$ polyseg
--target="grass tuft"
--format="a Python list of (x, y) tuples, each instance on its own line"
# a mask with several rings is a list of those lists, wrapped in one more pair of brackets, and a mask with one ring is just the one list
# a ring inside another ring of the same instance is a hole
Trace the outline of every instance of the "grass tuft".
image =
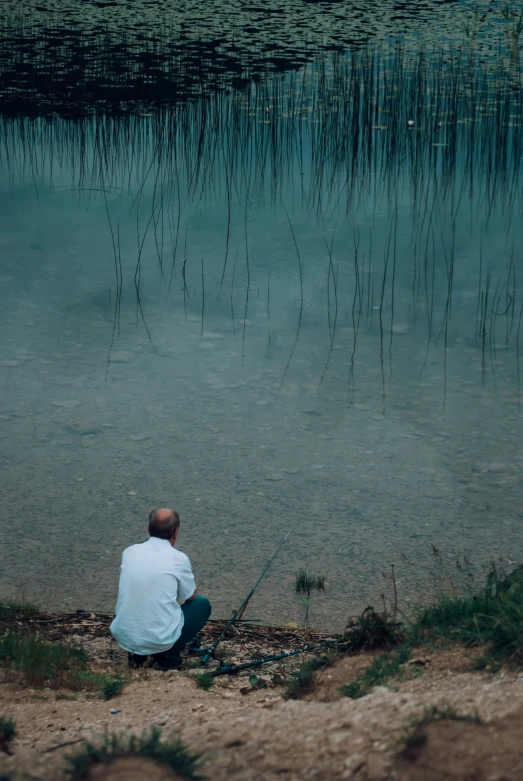
[(208, 672), (204, 672), (202, 673), (198, 673), (195, 677), (195, 681), (197, 686), (207, 691), (213, 686), (215, 680), (213, 676)]
[(24, 683), (29, 686), (40, 687), (48, 685), (55, 689), (65, 688), (77, 691), (84, 689), (99, 689), (101, 698), (108, 699), (120, 694), (124, 683), (120, 678), (114, 679), (91, 672), (87, 669), (87, 656), (83, 650), (77, 649), (58, 643), (53, 643), (43, 640), (35, 633), (22, 634), (11, 632), (0, 637), (0, 666), (11, 671)]
[(23, 681), (29, 686), (42, 686), (49, 683), (56, 688), (63, 685), (67, 685), (67, 681), (73, 672), (85, 669), (87, 658), (84, 652), (58, 643), (51, 643), (41, 640), (37, 634), (20, 634), (11, 631), (0, 638), (0, 666), (11, 669), (19, 673)]
[(26, 617), (38, 613), (39, 609), (36, 605), (29, 603), (18, 602), (10, 600), (4, 600), (0, 602), (0, 620), (7, 620), (19, 617)]
[(404, 638), (400, 624), (384, 615), (378, 613), (370, 605), (357, 618), (348, 620), (344, 637), (351, 645), (351, 651), (358, 651), (380, 649), (389, 649), (402, 642)]
[(325, 592), (326, 575), (322, 574), (313, 574), (302, 568), (298, 572), (296, 575), (295, 584), (295, 593), (304, 595), (310, 597), (311, 591)]
[(140, 737), (134, 735), (126, 737), (106, 734), (103, 741), (97, 744), (87, 743), (78, 754), (68, 757), (73, 781), (83, 781), (88, 778), (89, 772), (92, 767), (101, 764), (108, 765), (117, 759), (133, 757), (143, 757), (168, 766), (182, 778), (194, 781), (202, 777), (197, 772), (201, 763), (200, 756), (190, 754), (180, 741), (173, 741), (166, 743), (161, 743), (161, 731), (154, 727), (148, 732), (144, 732)]
[(424, 642), (438, 640), (459, 642), (468, 647), (482, 645), (489, 646), (491, 656), (497, 659), (511, 657), (519, 661), (523, 660), (523, 567), (519, 567), (505, 577), (500, 576), (495, 569), (491, 570), (484, 588), (476, 595), (463, 598), (453, 597), (445, 597), (438, 604), (423, 611), (409, 629), (410, 641), (419, 644)]
[(285, 684), (285, 697), (288, 699), (298, 699), (311, 690), (314, 683), (314, 673), (318, 670), (326, 667), (333, 661), (333, 655), (322, 655), (322, 656), (309, 659), (303, 662), (298, 670), (292, 674)]
[(411, 651), (410, 646), (404, 645), (398, 648), (395, 652), (391, 653), (377, 655), (373, 660), (370, 666), (354, 681), (340, 688), (340, 693), (345, 696), (355, 699), (362, 697), (369, 693), (375, 686), (381, 685), (389, 678), (398, 675), (402, 670), (402, 665), (409, 660)]
[(10, 753), (10, 744), (16, 735), (17, 733), (15, 723), (12, 719), (8, 718), (0, 717), (0, 752)]
[(123, 688), (124, 684), (123, 679), (110, 679), (105, 681), (102, 686), (101, 693), (101, 698), (108, 700), (113, 698), (119, 695)]

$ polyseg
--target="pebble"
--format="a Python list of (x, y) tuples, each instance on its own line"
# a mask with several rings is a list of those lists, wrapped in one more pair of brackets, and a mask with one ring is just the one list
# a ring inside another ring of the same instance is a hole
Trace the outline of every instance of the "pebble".
[(356, 753), (348, 757), (345, 761), (345, 766), (349, 771), (354, 771), (362, 765), (364, 761), (364, 755), (360, 753)]

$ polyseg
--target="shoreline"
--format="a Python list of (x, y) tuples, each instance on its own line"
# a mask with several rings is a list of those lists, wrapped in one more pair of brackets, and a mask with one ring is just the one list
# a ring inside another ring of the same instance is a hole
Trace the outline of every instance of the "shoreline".
[[(458, 644), (440, 648), (419, 647), (397, 676), (371, 688), (367, 695), (355, 700), (341, 694), (344, 685), (359, 678), (380, 657), (380, 651), (363, 651), (337, 656), (331, 664), (317, 670), (310, 685), (294, 697), (289, 697), (284, 684), (302, 669), (303, 657), (294, 657), (251, 671), (216, 678), (211, 688), (198, 686), (199, 658), (188, 656), (181, 671), (129, 670), (126, 655), (109, 635), (110, 614), (39, 612), (0, 619), (0, 628), (38, 636), (43, 640), (84, 650), (88, 658), (89, 675), (119, 675), (124, 685), (109, 701), (89, 689), (73, 690), (54, 685), (28, 686), (5, 668), (0, 669), (0, 717), (13, 719), (17, 733), (10, 745), (11, 755), (0, 751), (0, 774), (12, 781), (67, 781), (70, 757), (76, 757), (109, 739), (127, 740), (156, 729), (161, 732), (162, 746), (181, 739), (188, 752), (202, 756), (201, 778), (210, 781), (344, 781), (442, 781), (512, 777), (509, 771), (523, 761), (523, 748), (517, 738), (523, 728), (523, 678), (515, 667), (505, 666), (496, 671), (471, 671), (484, 649), (468, 649)], [(309, 628), (264, 626), (243, 620), (224, 641), (221, 655), (233, 664), (276, 650), (296, 648), (334, 636)], [(155, 781), (172, 781), (186, 776), (174, 775), (148, 758), (136, 757), (93, 766), (84, 777), (85, 781), (119, 781), (149, 777)], [(206, 626), (201, 640), (205, 644), (216, 637), (227, 622), (215, 619)], [(410, 753), (404, 751), (409, 733), (419, 740)], [(503, 757), (496, 754), (497, 745), (505, 747)], [(436, 769), (427, 776), (427, 763)], [(394, 650), (381, 656), (393, 657)]]

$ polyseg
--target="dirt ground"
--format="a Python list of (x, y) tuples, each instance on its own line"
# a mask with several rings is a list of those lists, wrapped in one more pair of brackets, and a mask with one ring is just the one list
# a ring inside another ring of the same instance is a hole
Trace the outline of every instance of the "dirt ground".
[[(301, 663), (302, 657), (272, 664), (258, 672), (267, 688), (257, 689), (249, 685), (248, 674), (219, 677), (208, 692), (196, 686), (194, 675), (200, 669), (195, 658), (187, 660), (188, 669), (164, 673), (151, 670), (126, 672), (127, 683), (121, 695), (106, 702), (87, 692), (65, 692), (48, 689), (29, 689), (10, 679), (0, 683), (0, 716), (14, 718), (18, 732), (10, 755), (0, 753), (0, 775), (15, 781), (30, 779), (57, 781), (67, 778), (67, 756), (81, 750), (85, 740), (97, 741), (104, 733), (140, 733), (151, 725), (160, 727), (164, 741), (179, 736), (191, 751), (203, 755), (202, 777), (218, 781), (272, 781), (277, 779), (335, 781), (339, 779), (427, 781), (523, 781), (523, 673), (505, 668), (495, 673), (469, 671), (474, 654), (458, 648), (435, 652), (423, 650), (404, 667), (403, 675), (356, 701), (339, 695), (339, 686), (350, 682), (371, 660), (369, 653), (345, 657), (318, 673), (313, 691), (300, 700), (285, 700), (280, 681)], [(42, 633), (82, 646), (89, 652), (93, 669), (113, 673), (124, 668), (125, 657), (110, 638), (106, 621), (86, 616), (40, 623)], [(290, 650), (324, 638), (320, 635), (289, 628), (277, 630), (245, 625), (223, 645), (232, 662), (279, 650)], [(166, 781), (175, 778), (167, 769), (143, 759), (125, 759), (108, 766), (96, 766), (88, 781)], [(432, 707), (452, 711), (452, 719), (441, 719), (418, 727), (422, 715)], [(213, 624), (207, 637), (215, 636), (221, 625)]]

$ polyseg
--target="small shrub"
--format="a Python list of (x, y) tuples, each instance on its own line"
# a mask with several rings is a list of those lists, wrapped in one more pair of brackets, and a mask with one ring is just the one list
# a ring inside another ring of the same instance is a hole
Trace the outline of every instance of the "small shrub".
[(342, 695), (355, 699), (362, 697), (369, 693), (373, 687), (384, 683), (387, 679), (400, 673), (402, 665), (409, 660), (411, 651), (409, 646), (402, 646), (393, 653), (377, 655), (373, 660), (370, 666), (354, 681), (347, 685), (341, 687), (340, 691)]
[(304, 661), (296, 672), (292, 673), (285, 685), (285, 697), (288, 699), (298, 699), (313, 688), (314, 680), (314, 674), (317, 670), (327, 667), (332, 661), (333, 657), (328, 655), (317, 657)]
[(110, 679), (104, 681), (101, 691), (101, 697), (107, 700), (119, 695), (123, 688), (124, 682), (120, 679)]
[(350, 651), (357, 651), (379, 649), (389, 649), (403, 641), (404, 636), (400, 623), (376, 612), (373, 607), (369, 606), (355, 619), (351, 619), (347, 624), (343, 639), (350, 644)]
[(82, 781), (88, 777), (89, 771), (93, 765), (103, 764), (108, 765), (116, 759), (131, 757), (144, 757), (168, 766), (182, 778), (197, 781), (200, 777), (197, 772), (202, 760), (196, 755), (191, 755), (179, 741), (161, 743), (161, 731), (157, 728), (153, 728), (148, 732), (144, 732), (140, 737), (134, 736), (125, 737), (106, 734), (104, 740), (97, 744), (87, 743), (80, 753), (67, 758), (71, 768), (72, 781)]
[(199, 673), (195, 676), (195, 681), (197, 686), (207, 691), (213, 686), (215, 680), (211, 673), (207, 672)]
[(10, 754), (10, 743), (16, 735), (16, 728), (15, 723), (12, 719), (0, 717), (0, 751)]

